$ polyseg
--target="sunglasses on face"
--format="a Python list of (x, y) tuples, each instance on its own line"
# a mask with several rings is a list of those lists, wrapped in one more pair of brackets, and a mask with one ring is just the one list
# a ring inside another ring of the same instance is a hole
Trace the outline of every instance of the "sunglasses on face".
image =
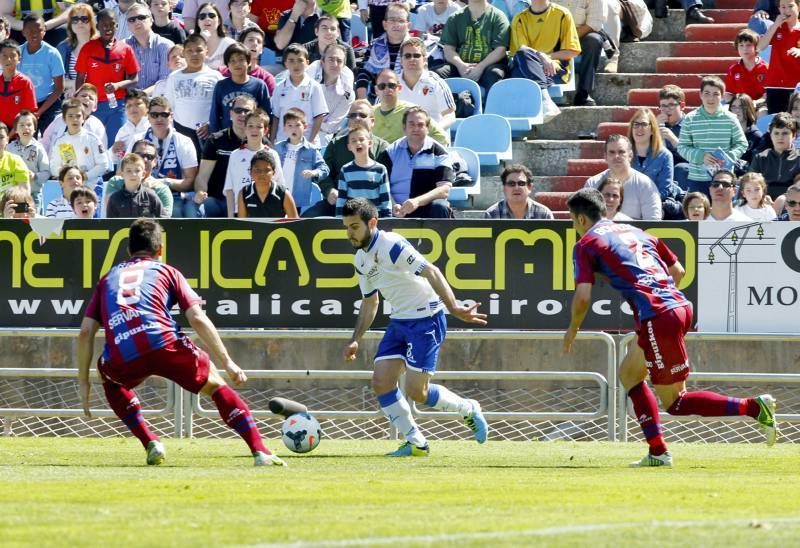
[(245, 114), (249, 114), (253, 111), (249, 109), (244, 107), (235, 107), (231, 109), (234, 113), (238, 115)]
[(85, 16), (74, 16), (70, 17), (70, 22), (74, 24), (80, 23), (87, 24), (90, 22), (90, 18), (91, 17), (83, 15)]
[(138, 152), (136, 153), (145, 160), (148, 161), (152, 161), (156, 159), (156, 154)]
[(348, 113), (347, 118), (349, 119), (353, 119), (357, 118), (366, 119), (370, 116), (366, 113), (356, 112), (352, 112), (354, 113)]
[(151, 112), (150, 111), (149, 116), (153, 118), (159, 118), (168, 119), (171, 114), (171, 112)]
[(404, 53), (403, 56), (404, 59), (419, 59), (423, 57), (424, 56), (420, 53)]
[(794, 208), (800, 206), (800, 201), (788, 200), (785, 203), (786, 207), (790, 208)]
[(505, 181), (504, 186), (512, 188), (515, 187), (525, 187), (529, 184), (527, 183), (529, 182), (520, 180), (518, 181)]
[(727, 189), (730, 188), (735, 187), (735, 183), (731, 182), (715, 181), (713, 181), (710, 186), (713, 188), (723, 188)]
[(388, 89), (393, 90), (397, 88), (399, 84), (395, 83), (380, 83), (376, 85), (377, 89), (382, 91), (388, 88)]
[(144, 14), (142, 14), (133, 16), (127, 18), (128, 23), (131, 24), (135, 23), (137, 21), (143, 21), (147, 20), (149, 16)]
[(215, 12), (204, 12), (206, 13), (202, 13), (198, 14), (198, 19), (201, 20), (208, 19), (206, 18), (212, 19), (216, 19), (217, 16)]

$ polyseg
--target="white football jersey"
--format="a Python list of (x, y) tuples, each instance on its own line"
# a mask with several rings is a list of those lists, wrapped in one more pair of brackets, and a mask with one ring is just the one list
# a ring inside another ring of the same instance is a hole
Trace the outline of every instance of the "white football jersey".
[(360, 290), (365, 297), (379, 291), (392, 307), (390, 318), (395, 319), (415, 319), (429, 317), (445, 308), (443, 302), (433, 289), (427, 280), (419, 275), (428, 263), (422, 255), (404, 238), (397, 234), (378, 230), (366, 249), (359, 249), (355, 255), (355, 266), (359, 279)]

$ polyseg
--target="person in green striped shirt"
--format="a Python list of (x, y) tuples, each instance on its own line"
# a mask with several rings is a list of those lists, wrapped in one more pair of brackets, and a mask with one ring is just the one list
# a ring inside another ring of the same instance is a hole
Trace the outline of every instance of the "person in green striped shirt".
[(747, 149), (747, 141), (735, 115), (721, 108), (721, 101), (725, 91), (725, 83), (718, 76), (705, 76), (700, 83), (702, 106), (690, 113), (684, 119), (679, 138), (678, 153), (689, 161), (688, 192), (702, 192), (708, 195), (713, 173), (722, 166), (723, 162), (715, 153), (719, 148), (734, 162), (740, 158)]

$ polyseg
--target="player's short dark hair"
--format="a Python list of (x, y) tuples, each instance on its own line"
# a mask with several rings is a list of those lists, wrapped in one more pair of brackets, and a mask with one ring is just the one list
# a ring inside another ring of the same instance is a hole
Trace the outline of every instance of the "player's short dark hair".
[(344, 205), (342, 211), (342, 217), (354, 216), (358, 216), (363, 222), (368, 223), (372, 219), (378, 217), (378, 211), (375, 205), (369, 200), (362, 197), (349, 199)]
[(130, 255), (142, 252), (146, 252), (154, 256), (162, 246), (162, 228), (160, 224), (153, 219), (145, 218), (139, 218), (132, 223), (129, 230), (129, 237), (128, 248)]
[(567, 202), (569, 210), (573, 215), (584, 215), (594, 222), (599, 221), (606, 213), (606, 208), (605, 201), (601, 193), (596, 188), (584, 188), (577, 191), (571, 195)]
[(243, 43), (247, 36), (252, 33), (259, 34), (263, 41), (265, 38), (265, 33), (260, 27), (256, 26), (251, 26), (244, 29), (239, 36), (239, 42)]
[(792, 115), (787, 112), (780, 112), (775, 114), (769, 125), (768, 130), (770, 132), (774, 129), (789, 129), (793, 134), (797, 133), (797, 122)]
[(74, 204), (77, 199), (82, 197), (88, 199), (98, 205), (98, 198), (96, 193), (90, 188), (83, 186), (75, 189), (71, 192), (69, 200), (70, 202), (70, 206), (74, 208)]
[(229, 64), (232, 57), (237, 54), (244, 56), (245, 60), (249, 62), (250, 56), (250, 52), (241, 42), (236, 42), (227, 47), (223, 55), (223, 61), (226, 66)]
[(307, 48), (301, 44), (297, 43), (291, 43), (283, 52), (283, 59), (285, 60), (287, 56), (291, 54), (300, 56), (304, 58), (308, 62), (310, 57)]
[(144, 104), (147, 109), (149, 106), (150, 98), (148, 94), (144, 90), (135, 88), (128, 88), (126, 91), (126, 100), (141, 100)]
[(258, 150), (253, 156), (251, 160), (250, 165), (251, 169), (257, 162), (262, 161), (268, 163), (271, 167), (274, 173), (276, 170), (276, 163), (272, 155), (266, 150)]
[(23, 27), (29, 23), (36, 22), (40, 22), (44, 25), (45, 21), (41, 14), (37, 13), (28, 13), (23, 17), (22, 21)]
[(514, 173), (522, 173), (525, 177), (528, 184), (532, 183), (533, 174), (529, 168), (522, 164), (515, 163), (513, 164), (507, 165), (501, 174), (501, 181), (503, 185), (504, 185), (508, 176)]

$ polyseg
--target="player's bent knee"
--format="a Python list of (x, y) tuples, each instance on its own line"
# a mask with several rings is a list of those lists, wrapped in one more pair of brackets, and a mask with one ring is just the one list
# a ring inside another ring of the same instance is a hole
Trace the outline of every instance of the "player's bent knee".
[(214, 392), (223, 386), (227, 384), (220, 374), (216, 369), (212, 369), (209, 373), (209, 375), (206, 383), (201, 390), (201, 394), (202, 393), (208, 396), (212, 396)]

